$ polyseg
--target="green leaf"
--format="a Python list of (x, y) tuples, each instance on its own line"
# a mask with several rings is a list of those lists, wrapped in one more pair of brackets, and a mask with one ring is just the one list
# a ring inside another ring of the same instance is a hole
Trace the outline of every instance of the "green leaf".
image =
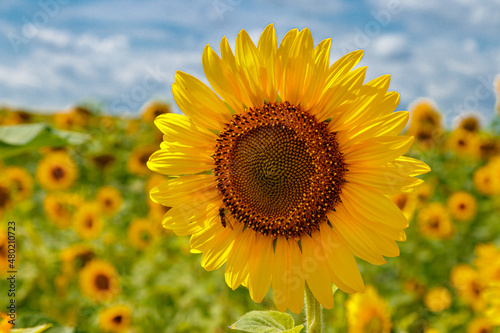
[(83, 144), (90, 139), (89, 135), (82, 133), (58, 130), (45, 123), (36, 123), (34, 124), (27, 124), (7, 126), (0, 126), (0, 158), (4, 158), (28, 152), (35, 151), (42, 147), (49, 146), (62, 146)]
[(35, 327), (29, 328), (11, 329), (10, 332), (13, 333), (39, 333), (44, 331), (52, 327), (52, 324), (44, 324)]
[(295, 326), (294, 320), (289, 314), (276, 311), (252, 311), (242, 316), (238, 321), (230, 326), (230, 328), (247, 332), (269, 333), (286, 332), (293, 333), (300, 332), (304, 326), (302, 325)]

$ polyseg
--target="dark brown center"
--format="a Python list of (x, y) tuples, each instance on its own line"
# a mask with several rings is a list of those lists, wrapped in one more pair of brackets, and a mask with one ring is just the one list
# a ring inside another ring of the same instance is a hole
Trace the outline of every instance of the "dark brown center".
[(108, 290), (110, 286), (110, 282), (109, 277), (103, 274), (98, 274), (95, 278), (95, 286), (100, 290)]
[(9, 204), (11, 200), (10, 193), (8, 189), (2, 186), (0, 186), (0, 208), (6, 207)]
[(121, 323), (123, 319), (122, 315), (118, 315), (114, 317), (113, 317), (112, 321), (117, 324), (120, 324)]
[(233, 218), (264, 235), (294, 237), (319, 229), (319, 223), (326, 220), (326, 213), (332, 210), (340, 200), (340, 195), (346, 169), (336, 138), (336, 134), (328, 130), (326, 123), (318, 122), (314, 116), (302, 110), (300, 106), (291, 105), (287, 102), (267, 103), (261, 108), (250, 108), (244, 113), (235, 115), (232, 121), (220, 132), (214, 157), (217, 186), (223, 197), (223, 202)]
[(65, 174), (65, 171), (61, 166), (57, 165), (52, 168), (52, 175), (55, 180), (58, 181), (64, 178)]

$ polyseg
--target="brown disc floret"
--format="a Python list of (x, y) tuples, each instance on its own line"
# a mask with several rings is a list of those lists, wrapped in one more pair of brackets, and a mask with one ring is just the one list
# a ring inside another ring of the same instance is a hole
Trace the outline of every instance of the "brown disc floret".
[(292, 237), (296, 237), (319, 229), (319, 223), (326, 221), (326, 213), (332, 210), (340, 200), (340, 195), (346, 169), (335, 134), (328, 129), (326, 122), (318, 122), (315, 117), (298, 106), (286, 102), (266, 103), (260, 108), (249, 108), (243, 113), (234, 115), (233, 120), (220, 132), (214, 157), (217, 186), (223, 197), (223, 202), (232, 218), (265, 235)]

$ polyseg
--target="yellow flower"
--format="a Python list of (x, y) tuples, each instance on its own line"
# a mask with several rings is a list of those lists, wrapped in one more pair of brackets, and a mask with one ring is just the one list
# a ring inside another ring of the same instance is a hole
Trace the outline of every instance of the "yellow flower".
[(4, 277), (4, 276), (9, 269), (9, 245), (8, 234), (2, 230), (1, 232), (0, 230), (0, 277)]
[(472, 307), (476, 311), (480, 311), (484, 309), (485, 303), (482, 297), (482, 293), (484, 289), (484, 284), (479, 275), (473, 268), (465, 264), (459, 264), (452, 269), (450, 276), (451, 283), (458, 292), (459, 296), (464, 302)]
[(269, 25), (262, 34), (256, 47), (244, 29), (237, 35), (235, 56), (224, 37), (221, 43), (221, 58), (207, 45), (203, 54), (204, 71), (213, 90), (189, 74), (177, 71), (172, 89), (175, 101), (186, 116), (171, 113), (159, 116), (155, 122), (164, 134), (164, 141), (148, 162), (150, 169), (161, 174), (176, 176), (151, 191), (152, 200), (172, 208), (164, 215), (163, 226), (181, 235), (191, 235), (191, 250), (202, 254), (202, 266), (209, 271), (225, 266), (226, 283), (234, 290), (241, 284), (247, 287), (253, 300), (260, 303), (272, 285), (274, 303), (280, 311), (302, 312), (305, 282), (323, 307), (333, 308), (332, 282), (346, 292), (364, 291), (364, 285), (353, 254), (373, 264), (385, 264), (385, 257), (399, 256), (399, 250), (395, 241), (404, 241), (408, 220), (387, 195), (410, 192), (423, 181), (412, 177), (429, 171), (428, 166), (417, 160), (402, 156), (412, 144), (414, 138), (398, 135), (407, 123), (408, 112), (394, 112), (399, 100), (398, 93), (388, 91), (390, 77), (386, 74), (363, 85), (366, 67), (351, 70), (363, 56), (361, 51), (351, 52), (330, 66), (330, 40), (324, 40), (315, 47), (310, 31), (294, 29), (287, 33), (278, 48), (274, 25)]
[(156, 150), (156, 146), (141, 146), (135, 148), (131, 153), (128, 160), (127, 165), (129, 171), (133, 174), (141, 176), (148, 175), (151, 173), (146, 164), (150, 157)]
[(467, 333), (493, 333), (494, 331), (494, 327), (492, 323), (488, 318), (482, 317), (477, 317), (472, 320), (467, 326)]
[(134, 219), (131, 223), (128, 229), (128, 238), (131, 245), (135, 248), (139, 250), (145, 250), (148, 246), (152, 244), (159, 234), (158, 226), (147, 219)]
[(478, 157), (479, 155), (480, 138), (478, 134), (461, 128), (458, 128), (452, 132), (450, 136), (447, 141), (448, 148), (452, 151), (459, 155), (471, 157)]
[(9, 333), (14, 325), (9, 322), (13, 319), (8, 315), (1, 312), (0, 312), (0, 320), (1, 318), (0, 327), (0, 333)]
[(76, 165), (72, 158), (67, 154), (63, 152), (54, 152), (47, 155), (40, 160), (36, 172), (36, 178), (42, 187), (48, 190), (64, 190), (69, 188), (72, 186), (78, 175), (78, 170)]
[(392, 324), (388, 308), (387, 302), (382, 299), (374, 288), (370, 285), (366, 287), (366, 292), (363, 294), (355, 294), (350, 296), (346, 303), (346, 309), (348, 324), (348, 332), (351, 333), (378, 332), (382, 333), (391, 331)]
[(119, 277), (114, 267), (109, 262), (96, 259), (94, 259), (85, 266), (79, 271), (79, 282), (80, 288), (83, 294), (96, 302), (111, 301), (120, 293), (120, 286)]
[(143, 106), (142, 111), (142, 120), (145, 122), (149, 123), (153, 123), (156, 117), (162, 114), (169, 113), (171, 112), (170, 106), (167, 104), (163, 102), (159, 101), (150, 101)]
[(445, 207), (439, 202), (429, 204), (426, 208), (421, 209), (417, 217), (419, 230), (424, 236), (435, 239), (447, 239), (453, 236), (455, 232), (455, 230), (450, 218), (449, 214)]
[(462, 115), (453, 120), (456, 127), (464, 130), (469, 132), (478, 133), (481, 127), (481, 122), (480, 115), (475, 113), (467, 113), (469, 114)]
[(430, 288), (424, 299), (424, 302), (426, 306), (430, 311), (435, 312), (439, 312), (449, 308), (451, 305), (452, 300), (451, 298), (451, 294), (447, 288), (441, 287)]
[(500, 282), (496, 281), (491, 281), (487, 286), (485, 292), (484, 290), (483, 296), (487, 304), (487, 309), (485, 310), (485, 314), (487, 318), (491, 320), (492, 324), (497, 325), (495, 326), (500, 326)]
[(409, 110), (410, 114), (410, 123), (406, 134), (415, 136), (416, 141), (421, 144), (425, 148), (429, 148), (441, 142), (441, 138), (443, 133), (442, 117), (434, 101), (426, 98), (421, 98), (412, 103)]
[(99, 317), (99, 326), (103, 332), (112, 332), (114, 333), (125, 332), (130, 329), (131, 323), (131, 317), (132, 315), (130, 307), (123, 305), (115, 305), (105, 309), (100, 312)]
[(51, 193), (47, 194), (43, 201), (43, 205), (45, 213), (48, 219), (56, 224), (60, 228), (66, 228), (70, 226), (73, 218), (73, 216), (79, 206), (83, 203), (83, 199), (79, 195), (75, 193), (59, 193)]
[(477, 208), (477, 203), (475, 197), (466, 192), (460, 191), (451, 195), (448, 200), (447, 206), (451, 215), (456, 221), (463, 222), (469, 221), (475, 217)]
[(13, 167), (8, 167), (0, 171), (6, 176), (14, 186), (14, 199), (20, 201), (28, 199), (32, 196), (33, 192), (33, 179), (31, 175), (25, 168), (21, 167), (11, 166)]
[(100, 236), (102, 232), (103, 226), (103, 221), (101, 217), (101, 211), (96, 203), (86, 203), (81, 205), (77, 211), (74, 216), (73, 226), (76, 232), (83, 240), (87, 240), (94, 239)]
[(483, 269), (489, 266), (500, 258), (500, 250), (492, 243), (481, 243), (476, 246), (474, 250), (476, 257), (474, 261), (474, 265), (479, 269)]
[(485, 195), (490, 195), (494, 194), (495, 190), (493, 175), (493, 169), (488, 165), (481, 167), (476, 170), (473, 175), (473, 180), (474, 186), (477, 191)]
[(108, 216), (112, 216), (116, 214), (120, 209), (123, 202), (123, 198), (120, 191), (118, 191), (115, 187), (109, 186), (105, 186), (100, 188), (96, 196), (96, 200), (101, 210), (104, 214)]
[(409, 221), (412, 219), (417, 203), (417, 197), (416, 192), (411, 192), (413, 193), (401, 193), (390, 196), (391, 200), (395, 203)]
[(416, 189), (415, 194), (418, 200), (418, 202), (421, 206), (426, 205), (433, 195), (437, 184), (437, 180), (433, 179), (434, 180), (429, 180), (424, 183)]
[(12, 194), (14, 185), (8, 178), (3, 175), (0, 175), (0, 218), (2, 217), (5, 211), (12, 207), (14, 199)]
[(492, 192), (495, 194), (500, 194), (500, 156), (496, 156), (490, 160), (487, 166), (491, 175), (492, 184)]
[(481, 158), (485, 160), (497, 155), (500, 153), (500, 146), (497, 138), (482, 134), (479, 147), (479, 153)]
[(67, 276), (72, 276), (74, 272), (77, 272), (81, 269), (95, 257), (94, 250), (89, 245), (81, 243), (83, 244), (75, 244), (68, 247), (62, 251), (60, 255), (62, 263), (62, 269), (63, 273)]
[(32, 114), (28, 112), (21, 110), (14, 110), (7, 108), (7, 112), (2, 121), (2, 125), (12, 125), (23, 124), (32, 122)]

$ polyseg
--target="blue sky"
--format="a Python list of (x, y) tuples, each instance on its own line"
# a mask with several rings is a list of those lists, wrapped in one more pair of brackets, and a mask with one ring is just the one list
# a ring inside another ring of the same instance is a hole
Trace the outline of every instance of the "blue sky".
[(149, 99), (158, 98), (173, 102), (170, 88), (176, 69), (188, 72), (205, 81), (201, 63), (202, 50), (207, 43), (218, 51), (220, 40), (225, 35), (232, 45), (240, 29), (246, 29), (255, 41), (267, 24), (274, 23), (279, 39), (290, 29), (309, 27), (316, 43), (326, 38), (333, 38), (332, 61), (349, 51), (357, 49), (365, 49), (361, 66), (368, 66), (367, 80), (389, 72), (392, 76), (391, 89), (401, 93), (400, 110), (407, 109), (416, 98), (425, 97), (433, 99), (445, 114), (448, 121), (466, 111), (480, 112), (487, 121), (494, 115), (495, 97), (492, 80), (500, 71), (500, 4), (499, 0), (478, 2), (471, 0), (397, 0), (327, 1), (274, 0), (248, 1), (239, 0), (171, 1), (147, 0), (142, 1), (120, 0), (1, 0), (0, 8), (0, 103), (43, 111), (58, 111), (77, 103), (89, 101), (101, 102), (113, 114), (135, 114)]

